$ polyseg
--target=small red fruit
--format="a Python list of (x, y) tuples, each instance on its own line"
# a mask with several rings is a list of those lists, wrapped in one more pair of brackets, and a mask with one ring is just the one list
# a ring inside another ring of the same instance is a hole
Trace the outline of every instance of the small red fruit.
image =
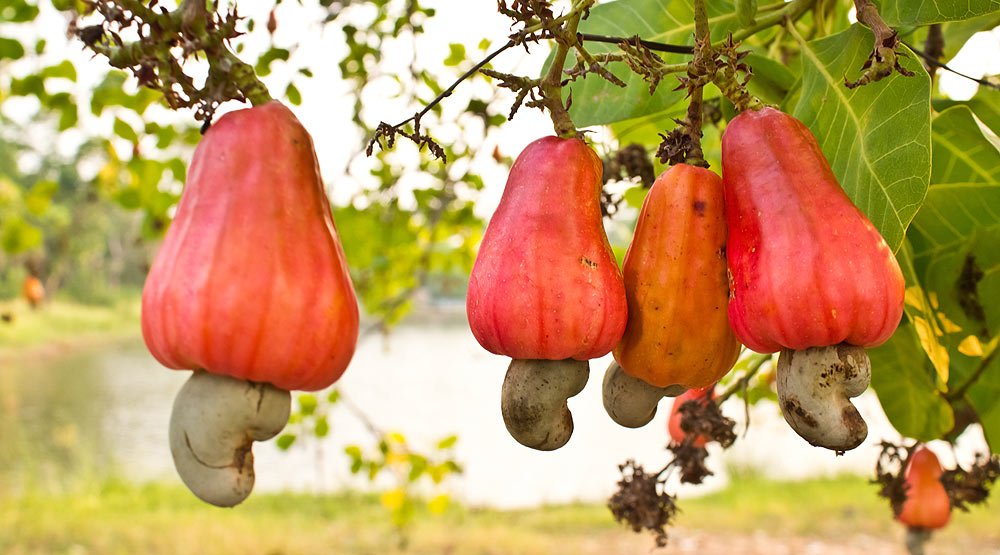
[(906, 499), (897, 520), (911, 528), (936, 529), (944, 527), (949, 522), (951, 507), (949, 497), (941, 481), (942, 469), (938, 459), (932, 451), (922, 445), (910, 457), (904, 475), (906, 487)]
[(41, 281), (36, 276), (27, 276), (23, 283), (22, 292), (24, 297), (32, 308), (36, 308), (41, 304), (45, 297), (45, 290)]

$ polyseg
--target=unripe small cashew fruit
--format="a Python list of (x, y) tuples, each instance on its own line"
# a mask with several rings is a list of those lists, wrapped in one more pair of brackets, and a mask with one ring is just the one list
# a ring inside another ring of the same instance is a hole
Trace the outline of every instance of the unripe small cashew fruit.
[(655, 416), (659, 401), (664, 397), (675, 397), (684, 393), (686, 388), (679, 385), (672, 385), (661, 388), (649, 384), (643, 380), (628, 375), (616, 361), (612, 361), (605, 374), (603, 382), (603, 404), (608, 415), (619, 425), (629, 428), (639, 428), (649, 423)]
[(589, 373), (589, 362), (571, 359), (559, 360), (537, 360), (513, 359), (510, 364), (502, 387), (501, 408), (504, 422), (511, 436), (524, 446), (544, 451), (556, 450), (566, 444), (573, 432), (573, 420), (566, 401), (582, 391), (588, 381)]
[(833, 346), (815, 347), (797, 351), (783, 348), (778, 360), (776, 381), (779, 405), (786, 421), (797, 433), (812, 445), (842, 452), (858, 447), (867, 436), (867, 425), (850, 399), (863, 393), (870, 383), (871, 369), (869, 358), (863, 347), (843, 344)]
[(232, 507), (243, 501), (252, 491), (255, 480), (252, 449), (253, 442), (267, 440), (278, 434), (288, 422), (291, 403), (289, 392), (268, 384), (256, 383), (197, 370), (180, 390), (174, 402), (169, 429), (170, 446), (176, 469), (186, 486), (201, 500), (220, 507)]

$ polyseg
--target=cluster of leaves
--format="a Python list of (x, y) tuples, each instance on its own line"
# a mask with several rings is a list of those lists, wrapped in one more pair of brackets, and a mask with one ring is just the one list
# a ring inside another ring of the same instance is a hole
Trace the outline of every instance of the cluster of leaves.
[[(40, 64), (67, 47), (38, 36), (31, 45), (27, 39), (0, 38), (0, 107), (17, 104), (18, 121), (2, 116), (2, 145), (5, 152), (3, 201), (0, 205), (0, 246), (12, 262), (30, 262), (52, 290), (67, 284), (86, 300), (93, 300), (98, 288), (141, 285), (148, 255), (137, 241), (162, 234), (169, 220), (169, 209), (176, 204), (185, 173), (183, 156), (198, 139), (197, 127), (158, 119), (152, 115), (162, 95), (129, 82), (121, 72), (107, 73), (86, 96), (79, 95), (78, 70), (69, 59)], [(39, 6), (27, 0), (14, 0), (0, 11), (0, 26), (11, 28), (30, 24), (40, 16)], [(113, 210), (113, 205), (144, 212), (139, 229), (134, 231), (134, 219)], [(82, 133), (81, 124), (108, 129), (113, 136)], [(86, 242), (87, 253), (77, 250)], [(4, 273), (11, 276), (11, 264)], [(107, 237), (117, 237), (110, 244)]]

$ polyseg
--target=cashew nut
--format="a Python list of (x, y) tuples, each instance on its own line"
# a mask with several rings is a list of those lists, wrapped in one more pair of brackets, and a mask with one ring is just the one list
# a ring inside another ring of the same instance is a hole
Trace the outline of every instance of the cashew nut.
[(562, 360), (533, 360), (513, 359), (509, 367), (502, 387), (501, 408), (505, 425), (513, 438), (523, 445), (537, 450), (548, 451), (560, 448), (568, 441), (573, 431), (573, 419), (567, 403), (568, 399), (580, 393), (586, 385), (589, 375), (589, 362), (570, 359)]
[(777, 365), (777, 391), (780, 408), (786, 421), (797, 433), (811, 444), (840, 452), (852, 449), (860, 445), (867, 436), (867, 425), (850, 399), (863, 393), (869, 385), (871, 373), (870, 361), (863, 347), (841, 344), (833, 346), (810, 348), (802, 351), (782, 350)]
[(656, 414), (658, 403), (664, 397), (675, 397), (685, 392), (686, 388), (680, 385), (672, 385), (662, 388), (651, 385), (641, 379), (628, 375), (616, 361), (612, 361), (607, 370), (603, 382), (603, 402), (606, 412), (615, 422), (624, 427), (631, 428), (639, 428), (650, 422)]
[(290, 393), (267, 384), (256, 383), (196, 370), (180, 390), (174, 402), (170, 423), (169, 436), (171, 451), (177, 471), (184, 483), (197, 497), (208, 503), (222, 507), (232, 507), (243, 501), (253, 489), (254, 477), (252, 443), (272, 438), (284, 428), (290, 413)]

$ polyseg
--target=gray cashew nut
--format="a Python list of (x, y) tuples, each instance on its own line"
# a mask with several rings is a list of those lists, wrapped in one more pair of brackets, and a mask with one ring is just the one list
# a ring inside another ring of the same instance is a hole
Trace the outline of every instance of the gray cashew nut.
[(628, 375), (616, 361), (612, 361), (607, 370), (603, 382), (603, 404), (608, 415), (619, 425), (629, 428), (639, 428), (650, 422), (656, 414), (658, 403), (663, 397), (675, 397), (685, 392), (687, 388), (680, 385), (672, 385), (662, 388), (651, 385), (641, 379)]
[(267, 440), (278, 434), (287, 423), (290, 412), (290, 393), (267, 384), (256, 383), (196, 370), (180, 390), (175, 399), (171, 416), (169, 432), (170, 446), (176, 469), (185, 485), (201, 500), (220, 507), (232, 507), (243, 501), (252, 491), (255, 480), (252, 449), (253, 442)]
[(778, 360), (776, 378), (779, 405), (786, 421), (797, 433), (812, 445), (842, 452), (858, 447), (867, 436), (867, 425), (850, 399), (864, 393), (870, 382), (871, 370), (869, 357), (862, 347), (842, 344), (828, 347), (816, 347), (798, 351), (783, 349)]
[(566, 444), (573, 432), (573, 419), (567, 403), (568, 399), (580, 393), (586, 385), (589, 375), (589, 362), (570, 359), (562, 360), (533, 360), (513, 359), (510, 364), (502, 387), (501, 406), (504, 422), (511, 436), (521, 444), (534, 449), (545, 451), (555, 450)]

